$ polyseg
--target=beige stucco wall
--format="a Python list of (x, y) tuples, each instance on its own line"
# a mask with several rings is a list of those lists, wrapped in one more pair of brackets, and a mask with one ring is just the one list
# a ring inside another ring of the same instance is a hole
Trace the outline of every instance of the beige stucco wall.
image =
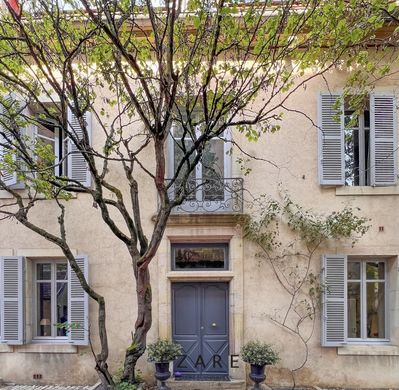
[[(317, 161), (317, 130), (305, 116), (294, 113), (286, 113), (278, 134), (266, 134), (256, 143), (246, 143), (243, 135), (232, 134), (247, 152), (274, 162), (278, 168), (263, 161), (250, 161), (251, 174), (244, 178), (247, 199), (265, 193), (277, 198), (279, 184), (300, 204), (317, 212), (329, 212), (349, 205), (361, 208), (361, 213), (371, 219), (371, 228), (353, 249), (349, 243), (331, 243), (314, 257), (313, 271), (320, 272), (320, 256), (323, 251), (356, 255), (389, 256), (390, 276), (389, 314), (392, 346), (380, 347), (375, 346), (336, 348), (320, 348), (320, 324), (318, 320), (309, 347), (309, 358), (305, 367), (296, 374), (297, 384), (308, 385), (358, 387), (395, 387), (399, 381), (399, 326), (399, 282), (397, 277), (399, 245), (396, 228), (399, 222), (398, 201), (399, 192), (397, 188), (367, 188), (362, 195), (357, 188), (323, 188), (318, 184)], [(169, 225), (157, 255), (150, 267), (153, 284), (153, 326), (149, 335), (150, 340), (171, 335), (171, 282), (178, 280), (230, 280), (230, 337), (231, 353), (238, 353), (241, 345), (252, 338), (273, 342), (281, 353), (282, 361), (270, 371), (268, 382), (283, 385), (292, 384), (288, 369), (295, 367), (303, 356), (304, 348), (296, 339), (271, 322), (268, 317), (285, 306), (287, 299), (266, 262), (260, 262), (253, 245), (243, 239), (240, 227), (234, 218), (214, 217), (201, 219), (191, 218), (176, 220)], [(102, 222), (100, 214), (87, 195), (79, 195), (68, 203), (67, 222), (70, 245), (77, 254), (88, 254), (90, 265), (89, 278), (92, 286), (105, 296), (110, 350), (110, 366), (115, 370), (121, 365), (135, 319), (135, 286), (127, 251)], [(19, 383), (95, 383), (94, 360), (88, 347), (54, 346), (29, 344), (21, 347), (0, 346), (0, 378)], [(202, 242), (221, 241), (230, 243), (230, 271), (179, 274), (170, 270), (170, 243), (187, 240)], [(12, 220), (0, 221), (0, 255), (23, 255), (28, 259), (60, 256), (59, 250)], [(318, 78), (309, 83), (288, 100), (287, 106), (304, 113), (315, 121), (317, 117), (317, 96), (320, 91), (341, 89), (346, 75), (337, 69), (326, 75), (328, 88), (325, 80)], [(143, 174), (141, 178), (143, 215), (146, 230), (150, 231), (156, 204), (155, 191)], [(57, 208), (45, 200), (33, 213), (34, 220), (56, 231)], [(96, 315), (96, 304), (90, 303), (91, 332), (95, 348), (97, 344)], [(387, 79), (377, 86), (378, 89), (397, 93), (397, 79)], [(240, 361), (240, 368), (230, 371), (233, 378), (244, 378), (245, 366)], [(139, 365), (145, 376), (150, 377), (152, 367), (142, 358)], [(94, 121), (93, 134), (94, 144), (101, 145)], [(27, 327), (30, 323), (29, 291), (27, 291)], [(240, 168), (233, 163), (232, 176), (240, 176)], [(33, 374), (42, 374), (42, 381), (33, 381)], [(122, 172), (113, 172), (113, 178), (117, 183)], [(151, 165), (152, 156), (147, 155), (145, 162)], [(237, 154), (236, 150), (231, 158), (234, 163)], [(381, 225), (385, 231), (378, 231)]]

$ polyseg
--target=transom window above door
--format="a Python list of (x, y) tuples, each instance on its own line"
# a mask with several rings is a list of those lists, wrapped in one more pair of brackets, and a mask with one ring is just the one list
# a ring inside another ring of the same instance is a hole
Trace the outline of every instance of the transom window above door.
[(207, 244), (202, 244), (181, 243), (177, 244), (172, 244), (172, 270), (224, 270), (228, 269), (228, 244), (221, 243)]

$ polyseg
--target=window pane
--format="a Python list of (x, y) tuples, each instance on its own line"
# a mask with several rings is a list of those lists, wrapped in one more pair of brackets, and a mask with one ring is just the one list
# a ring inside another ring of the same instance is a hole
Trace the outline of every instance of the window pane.
[(379, 282), (367, 282), (367, 338), (384, 338), (385, 336), (385, 283)]
[[(191, 140), (185, 140), (185, 142), (178, 142), (180, 143), (175, 142), (174, 147), (174, 169), (176, 173), (176, 171), (185, 154), (191, 148), (193, 144)], [(190, 173), (185, 189), (188, 193), (186, 200), (194, 200), (196, 197), (196, 186), (197, 184), (195, 178), (195, 169)], [(183, 165), (181, 170), (178, 177), (182, 177), (186, 171), (188, 165)], [(192, 154), (189, 159), (190, 162), (193, 162), (196, 154)], [(175, 185), (177, 191), (180, 184), (180, 180), (176, 180), (176, 184)]]
[(37, 332), (38, 336), (51, 336), (51, 283), (46, 282), (44, 283), (38, 283), (37, 286)]
[[(57, 324), (65, 324), (68, 320), (68, 290), (67, 283), (63, 282), (58, 282), (56, 286), (57, 295), (56, 300), (57, 298), (57, 307), (56, 320)], [(67, 334), (66, 329), (62, 328), (57, 328), (57, 336), (66, 336)]]
[(366, 276), (367, 280), (375, 280), (379, 279), (380, 280), (384, 280), (385, 278), (385, 263), (383, 262), (367, 262), (366, 267)]
[(204, 185), (203, 190), (204, 196), (204, 200), (215, 201), (224, 199), (224, 184), (223, 180), (224, 176), (224, 141), (219, 139), (212, 139), (207, 145), (204, 151), (202, 161), (203, 166), (202, 171)]
[(67, 264), (63, 263), (62, 264), (58, 263), (56, 265), (56, 279), (59, 280), (67, 280)]
[(37, 264), (37, 280), (51, 280), (51, 264), (47, 263), (45, 264)]
[(344, 143), (345, 159), (345, 185), (351, 186), (355, 186), (359, 185), (359, 133), (357, 129), (345, 129)]
[(37, 128), (37, 132), (39, 136), (41, 136), (55, 140), (55, 136), (54, 125), (50, 124), (47, 125), (49, 126), (42, 125), (38, 125)]
[(225, 266), (225, 247), (220, 247), (176, 247), (174, 252), (175, 258), (175, 265), (176, 269), (195, 268), (212, 268), (223, 269)]
[(348, 338), (361, 338), (361, 322), (360, 317), (361, 319), (360, 312), (361, 312), (360, 305), (360, 282), (349, 282), (348, 285)]
[(348, 279), (351, 280), (359, 280), (361, 279), (360, 264), (361, 266), (360, 262), (348, 262)]

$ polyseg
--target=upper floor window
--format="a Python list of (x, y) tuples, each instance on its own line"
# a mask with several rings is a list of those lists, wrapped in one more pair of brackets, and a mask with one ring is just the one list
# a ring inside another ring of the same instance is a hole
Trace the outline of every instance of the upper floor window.
[[(227, 129), (221, 136), (216, 136), (207, 141), (200, 160), (191, 172), (187, 181), (184, 187), (186, 194), (186, 201), (181, 205), (176, 207), (175, 212), (242, 212), (242, 179), (238, 178), (231, 178), (231, 150), (230, 133)], [(199, 126), (191, 132), (185, 129), (176, 122), (172, 127), (169, 141), (168, 154), (169, 152), (168, 171), (169, 178), (173, 178), (179, 169), (179, 173), (173, 185), (170, 189), (169, 195), (172, 199), (181, 188), (181, 177), (187, 169), (187, 163), (183, 160), (192, 147), (196, 139), (201, 136), (201, 128)], [(197, 154), (195, 150), (188, 158), (191, 163)]]
[(382, 186), (395, 185), (397, 181), (397, 152), (396, 148), (397, 130), (397, 113), (395, 97), (390, 95), (372, 94), (365, 101), (362, 108), (355, 112), (339, 93), (328, 93), (320, 95), (318, 112), (319, 146), (319, 173), (320, 185), (374, 186)]
[[(86, 159), (79, 149), (73, 141), (72, 137), (68, 137), (67, 134), (73, 134), (76, 141), (83, 137), (83, 131), (77, 118), (69, 107), (66, 113), (68, 127), (63, 129), (61, 114), (59, 119), (56, 117), (49, 118), (46, 114), (44, 107), (47, 105), (49, 110), (57, 112), (56, 103), (46, 104), (48, 103), (34, 104), (28, 104), (19, 98), (11, 97), (3, 100), (4, 104), (0, 104), (0, 160), (4, 158), (4, 154), (9, 152), (14, 148), (8, 147), (14, 143), (13, 136), (7, 129), (10, 119), (15, 117), (13, 122), (19, 125), (18, 130), (23, 137), (21, 137), (29, 148), (33, 149), (33, 145), (37, 145), (35, 141), (40, 142), (40, 145), (50, 146), (54, 159), (44, 157), (45, 155), (38, 157), (38, 163), (42, 159), (45, 167), (39, 165), (38, 170), (49, 167), (54, 167), (54, 175), (67, 177), (75, 182), (78, 182), (85, 186), (90, 186), (91, 182), (91, 176)], [(1, 176), (6, 185), (15, 188), (24, 188), (24, 183), (19, 182), (17, 173), (5, 169), (0, 172)], [(90, 143), (91, 141), (91, 115), (89, 111), (83, 114)], [(17, 106), (25, 108), (17, 113), (13, 112)], [(16, 159), (14, 151), (14, 161)]]

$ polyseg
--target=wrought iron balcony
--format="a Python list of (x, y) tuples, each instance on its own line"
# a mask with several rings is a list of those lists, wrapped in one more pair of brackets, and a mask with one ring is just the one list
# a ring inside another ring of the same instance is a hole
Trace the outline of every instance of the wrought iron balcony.
[[(201, 179), (190, 179), (186, 186), (185, 191), (188, 195), (183, 203), (173, 209), (173, 213), (243, 213), (243, 178), (203, 178)], [(182, 189), (179, 182), (177, 181), (169, 188), (169, 198), (174, 199), (178, 191)]]

